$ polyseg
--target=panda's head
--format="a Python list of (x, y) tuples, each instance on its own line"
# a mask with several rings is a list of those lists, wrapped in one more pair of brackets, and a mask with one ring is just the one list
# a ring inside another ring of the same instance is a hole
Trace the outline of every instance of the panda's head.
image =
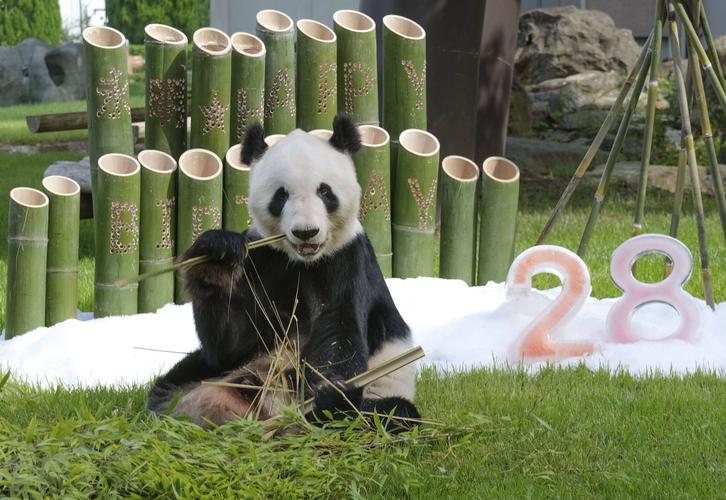
[(292, 132), (268, 149), (262, 128), (258, 123), (247, 131), (242, 148), (242, 162), (251, 166), (248, 206), (254, 226), (263, 237), (283, 233), (288, 237), (276, 245), (293, 260), (309, 263), (333, 254), (363, 231), (357, 217), (361, 193), (351, 155), (360, 148), (360, 136), (354, 124), (348, 117), (341, 115), (335, 118), (332, 137), (327, 141), (298, 129)]

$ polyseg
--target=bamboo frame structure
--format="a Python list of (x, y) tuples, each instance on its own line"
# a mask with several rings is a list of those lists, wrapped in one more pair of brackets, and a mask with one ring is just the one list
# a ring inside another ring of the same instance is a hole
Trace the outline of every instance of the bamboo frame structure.
[(231, 117), (230, 147), (241, 143), (249, 126), (256, 122), (264, 124), (265, 74), (265, 67), (266, 49), (264, 43), (257, 37), (248, 33), (238, 32), (231, 35), (232, 51), (232, 69), (231, 100), (233, 111)]
[(328, 127), (332, 124), (337, 111), (337, 37), (331, 29), (323, 24), (309, 19), (305, 19), (297, 21), (297, 126), (306, 131)]

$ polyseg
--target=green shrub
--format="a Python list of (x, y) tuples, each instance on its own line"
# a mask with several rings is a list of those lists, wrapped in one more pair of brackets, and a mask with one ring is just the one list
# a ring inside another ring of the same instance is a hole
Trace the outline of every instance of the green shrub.
[(209, 0), (106, 0), (106, 14), (108, 18), (109, 25), (121, 31), (132, 43), (141, 44), (144, 40), (144, 28), (147, 24), (154, 23), (167, 24), (184, 32), (190, 40), (193, 33), (196, 29), (209, 25)]
[(33, 37), (50, 44), (58, 44), (61, 38), (62, 30), (60, 11), (58, 0), (0, 0), (0, 45), (5, 46), (15, 45), (26, 38)]

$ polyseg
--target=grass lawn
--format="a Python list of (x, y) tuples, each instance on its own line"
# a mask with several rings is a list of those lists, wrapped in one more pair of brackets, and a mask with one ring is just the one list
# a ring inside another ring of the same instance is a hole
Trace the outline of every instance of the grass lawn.
[[(489, 370), (443, 375), (427, 369), (420, 376), (417, 401), (425, 417), (442, 425), (426, 426), (413, 434), (394, 437), (374, 432), (309, 429), (299, 435), (266, 440), (258, 423), (238, 422), (206, 432), (185, 422), (148, 417), (143, 410), (146, 387), (87, 390), (39, 390), (10, 379), (0, 389), (0, 496), (199, 497), (209, 495), (240, 497), (416, 497), (420, 498), (533, 497), (722, 497), (726, 481), (726, 380), (711, 374), (699, 374), (682, 378), (658, 375), (642, 378), (572, 369), (546, 369), (534, 376), (515, 370)], [(609, 277), (609, 258), (613, 249), (630, 235), (635, 193), (623, 186), (612, 186), (586, 259), (592, 276), (594, 296), (603, 297), (619, 294)], [(518, 231), (518, 252), (532, 244), (568, 179), (555, 170), (552, 175), (529, 180), (523, 184)], [(78, 157), (71, 154), (21, 155), (0, 154), (0, 193), (7, 200), (7, 191), (17, 185), (38, 186), (44, 168), (55, 159)], [(590, 182), (580, 187), (550, 242), (575, 249), (590, 206), (593, 187)], [(713, 200), (706, 199), (707, 225), (716, 300), (726, 301), (726, 252)], [(81, 233), (81, 309), (90, 310), (92, 302), (92, 228), (84, 221)], [(654, 190), (648, 199), (647, 231), (667, 232), (672, 195)], [(680, 237), (696, 253), (697, 243), (690, 202), (686, 203)], [(662, 271), (662, 261), (651, 257), (637, 267), (640, 278), (657, 282)], [(703, 296), (697, 261), (686, 289), (696, 296)], [(0, 252), (0, 299), (4, 315), (6, 248)], [(0, 203), (0, 234), (6, 234), (7, 201)], [(534, 280), (541, 288), (557, 285), (551, 276)]]

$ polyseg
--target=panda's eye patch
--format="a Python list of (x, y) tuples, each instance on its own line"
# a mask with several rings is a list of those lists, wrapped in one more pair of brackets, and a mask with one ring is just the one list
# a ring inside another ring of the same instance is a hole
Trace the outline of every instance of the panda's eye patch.
[(339, 201), (337, 197), (333, 192), (331, 187), (325, 183), (321, 183), (317, 189), (318, 195), (321, 199), (326, 207), (326, 209), (329, 213), (335, 211), (339, 205)]
[(282, 186), (276, 190), (268, 206), (268, 210), (272, 216), (276, 217), (280, 216), (283, 208), (289, 197), (289, 193)]

